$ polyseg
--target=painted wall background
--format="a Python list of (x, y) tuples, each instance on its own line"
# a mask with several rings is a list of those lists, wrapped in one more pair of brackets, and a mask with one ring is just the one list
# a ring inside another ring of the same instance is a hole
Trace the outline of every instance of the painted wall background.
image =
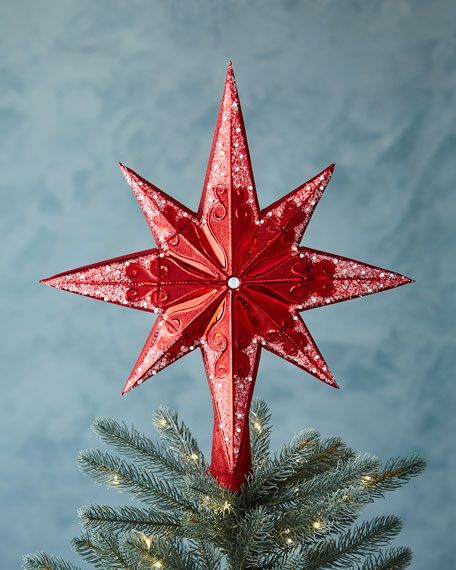
[(411, 546), (415, 552), (414, 569), (451, 568), (454, 525), (454, 344), (455, 83), (456, 5), (450, 0), (234, 1), (3, 0), (0, 4), (1, 294), (1, 482), (0, 567), (19, 568), (21, 554), (41, 550), (74, 560), (67, 541), (79, 532), (76, 509), (87, 502), (122, 503), (126, 497), (96, 486), (76, 470), (75, 459), (80, 449), (98, 445), (89, 427), (96, 416), (110, 415), (151, 434), (151, 411), (162, 402), (179, 411), (209, 454), (211, 435), (211, 407), (201, 359), (196, 351), (121, 399), (119, 394), (153, 322), (150, 315), (61, 293), (37, 284), (39, 279), (67, 269), (155, 246), (142, 214), (116, 163), (123, 162), (191, 208), (197, 209), (228, 61), (233, 59), (261, 205), (265, 206), (335, 161), (336, 172), (306, 232), (304, 244), (396, 270), (416, 279), (416, 284), (371, 297), (307, 312), (306, 321), (342, 389), (332, 390), (281, 359), (263, 353), (255, 394), (270, 403), (275, 424), (273, 443), (278, 446), (301, 427), (313, 426), (326, 435), (341, 435), (357, 449), (386, 457), (421, 452), (430, 464), (424, 475), (370, 509), (367, 514), (398, 513), (406, 523), (397, 543)]

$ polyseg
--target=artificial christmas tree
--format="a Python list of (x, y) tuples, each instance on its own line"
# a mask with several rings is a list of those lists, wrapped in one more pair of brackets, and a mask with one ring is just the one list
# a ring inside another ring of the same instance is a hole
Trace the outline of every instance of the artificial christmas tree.
[[(162, 439), (156, 443), (135, 430), (108, 418), (99, 418), (93, 426), (100, 439), (125, 456), (127, 460), (100, 450), (85, 451), (80, 454), (79, 465), (84, 472), (101, 484), (131, 493), (143, 506), (116, 507), (93, 505), (82, 508), (79, 513), (85, 527), (80, 537), (72, 540), (72, 548), (96, 568), (111, 570), (143, 570), (153, 568), (172, 570), (305, 570), (355, 568), (361, 570), (400, 570), (411, 562), (411, 550), (400, 547), (382, 550), (401, 530), (401, 520), (395, 516), (382, 516), (354, 527), (358, 515), (367, 504), (400, 486), (422, 471), (425, 462), (419, 456), (390, 460), (383, 467), (375, 456), (357, 454), (339, 438), (322, 439), (316, 430), (308, 429), (299, 433), (275, 455), (270, 455), (269, 442), (271, 428), (269, 410), (262, 400), (254, 400), (250, 411), (251, 444), (253, 469), (246, 484), (235, 494), (219, 486), (213, 476), (207, 474), (208, 464), (187, 427), (164, 406), (155, 412), (155, 425)], [(25, 556), (24, 567), (28, 570), (77, 570), (75, 566), (44, 554)]]
[[(380, 517), (352, 528), (363, 506), (421, 472), (425, 462), (418, 456), (390, 461), (383, 468), (374, 456), (357, 455), (338, 438), (322, 440), (315, 430), (304, 430), (275, 456), (269, 454), (269, 411), (261, 400), (251, 405), (261, 349), (269, 350), (291, 362), (333, 387), (338, 387), (299, 312), (370, 294), (412, 282), (405, 276), (357, 261), (299, 245), (313, 212), (333, 172), (334, 164), (266, 209), (259, 209), (241, 110), (231, 63), (228, 71), (199, 211), (193, 212), (129, 169), (120, 165), (141, 207), (159, 247), (62, 273), (42, 281), (56, 288), (159, 315), (122, 393), (127, 392), (197, 347), (202, 352), (214, 408), (212, 458), (209, 466), (190, 433), (167, 408), (159, 408), (154, 419), (163, 441), (158, 443), (110, 419), (99, 419), (93, 427), (101, 439), (132, 459), (131, 463), (96, 449), (80, 454), (81, 469), (99, 482), (129, 492), (146, 507), (127, 506), (118, 508), (94, 505), (80, 510), (86, 529), (72, 544), (75, 551), (97, 568), (140, 570), (153, 567), (179, 570), (254, 569), (286, 570), (353, 567), (357, 562), (363, 570), (403, 569), (411, 560), (410, 550), (399, 548), (380, 551), (402, 528), (398, 517)], [(72, 570), (75, 566), (43, 554), (26, 556), (23, 563), (28, 570)]]

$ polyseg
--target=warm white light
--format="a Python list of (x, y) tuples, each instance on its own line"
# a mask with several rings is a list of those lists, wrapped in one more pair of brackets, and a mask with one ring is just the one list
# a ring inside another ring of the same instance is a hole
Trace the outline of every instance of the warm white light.
[(117, 475), (115, 475), (112, 481), (112, 485), (118, 485), (119, 483), (119, 479)]
[(162, 567), (162, 563), (159, 561), (158, 560), (155, 564), (156, 569), (157, 568), (161, 568)]
[(231, 504), (226, 501), (225, 502), (223, 508), (224, 511), (229, 510), (231, 508)]
[(197, 454), (193, 453), (192, 452), (191, 459), (196, 461), (197, 459), (198, 461), (199, 457)]
[(148, 549), (149, 551), (152, 543), (152, 539), (143, 534), (143, 538), (145, 542)]
[(261, 428), (261, 424), (257, 421), (255, 421), (254, 424), (254, 428), (259, 432), (261, 432), (262, 426)]
[(286, 541), (289, 545), (290, 544), (294, 542), (293, 541), (291, 538), (287, 538)]
[(365, 477), (364, 475), (364, 480), (368, 481), (372, 479), (372, 477), (368, 475), (366, 475)]
[(321, 528), (321, 523), (317, 521), (316, 520), (313, 524), (313, 526), (316, 530), (317, 529)]

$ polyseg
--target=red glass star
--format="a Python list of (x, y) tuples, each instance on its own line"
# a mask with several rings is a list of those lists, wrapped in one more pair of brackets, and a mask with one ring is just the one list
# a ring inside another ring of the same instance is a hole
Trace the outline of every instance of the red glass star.
[(122, 393), (130, 390), (197, 347), (201, 350), (213, 401), (214, 423), (211, 472), (221, 484), (233, 491), (238, 491), (251, 467), (248, 415), (261, 349), (266, 349), (289, 361), (333, 387), (337, 385), (299, 313), (306, 310), (403, 285), (412, 281), (401, 275), (349, 259), (299, 246), (314, 210), (333, 172), (334, 164), (263, 211), (259, 209), (243, 120), (233, 72), (230, 63), (217, 123), (199, 211), (195, 213), (173, 199), (126, 167), (121, 167), (139, 203), (157, 243), (156, 248), (62, 273), (43, 282), (54, 287), (113, 303), (158, 314), (155, 323)]

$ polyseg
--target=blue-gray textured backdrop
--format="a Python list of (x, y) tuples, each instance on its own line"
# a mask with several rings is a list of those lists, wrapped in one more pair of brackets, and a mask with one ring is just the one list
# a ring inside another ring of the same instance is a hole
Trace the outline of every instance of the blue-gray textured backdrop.
[(341, 435), (358, 450), (375, 452), (382, 458), (420, 451), (430, 464), (423, 476), (369, 509), (369, 514), (399, 513), (406, 525), (398, 541), (415, 549), (414, 570), (449, 569), (455, 520), (450, 504), (454, 496), (454, 385), (453, 358), (455, 166), (455, 4), (449, 0), (234, 1), (1, 0), (0, 11), (1, 283), (1, 491), (0, 567), (19, 568), (21, 554), (41, 549), (74, 560), (67, 539), (78, 533), (77, 506), (91, 502), (122, 502), (126, 497), (98, 487), (78, 472), (75, 461), (79, 449), (98, 445), (89, 428), (95, 416), (110, 415), (151, 433), (151, 411), (162, 402), (180, 411), (208, 453), (211, 439), (211, 406), (200, 354), (187, 356), (121, 399), (119, 394), (151, 326), (152, 316), (38, 286), (38, 279), (74, 267), (155, 246), (143, 216), (118, 167), (120, 160), (193, 209), (197, 209), (228, 61), (232, 58), (242, 103), (260, 201), (263, 207), (335, 161), (336, 172), (307, 230), (304, 244), (396, 270), (416, 279), (415, 285), (305, 313), (306, 321), (342, 389), (333, 390), (280, 359), (264, 353), (255, 392), (271, 404), (275, 426), (273, 441), (276, 447), (301, 427), (313, 426), (326, 435)]

